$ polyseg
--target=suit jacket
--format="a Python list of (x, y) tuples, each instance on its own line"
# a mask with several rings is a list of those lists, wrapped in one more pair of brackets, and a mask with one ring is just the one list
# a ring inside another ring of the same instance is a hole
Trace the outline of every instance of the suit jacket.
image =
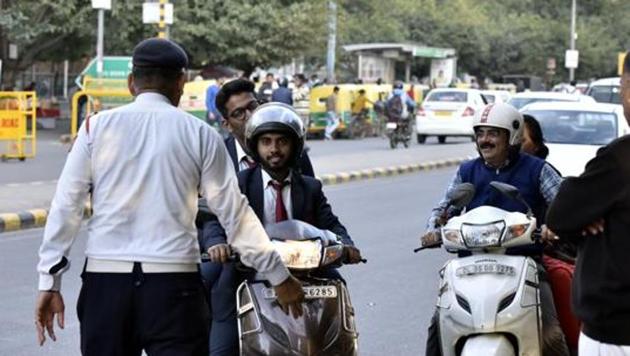
[[(307, 176), (313, 177), (315, 176), (313, 168), (309, 157), (306, 150), (304, 150), (298, 160), (297, 168), (298, 168), (300, 173)], [(238, 173), (238, 169), (239, 165), (237, 154), (236, 143), (234, 136), (230, 135), (225, 140), (225, 145), (235, 167), (236, 173)]]
[[(321, 182), (314, 178), (294, 173), (291, 178), (291, 192), (292, 214), (293, 219), (304, 221), (318, 228), (328, 230), (338, 235), (344, 244), (353, 245), (354, 244), (346, 229), (340, 222), (338, 218), (333, 212), (323, 192)], [(250, 205), (260, 220), (264, 222), (264, 194), (261, 167), (256, 167), (242, 171), (238, 174), (239, 186), (243, 194), (248, 198)], [(200, 237), (200, 243), (203, 251), (217, 244), (226, 243), (227, 239), (224, 231), (217, 219), (213, 217), (204, 223)]]

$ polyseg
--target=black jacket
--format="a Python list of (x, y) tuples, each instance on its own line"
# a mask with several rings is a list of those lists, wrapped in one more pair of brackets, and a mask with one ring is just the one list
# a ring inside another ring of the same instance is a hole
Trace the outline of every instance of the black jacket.
[[(333, 212), (323, 192), (321, 182), (314, 178), (297, 174), (293, 174), (291, 178), (291, 195), (292, 215), (293, 219), (304, 221), (318, 228), (328, 230), (339, 236), (344, 244), (354, 245), (346, 229)], [(264, 196), (261, 167), (259, 166), (254, 168), (242, 171), (238, 174), (239, 186), (242, 192), (248, 199), (250, 205), (260, 220), (264, 220)], [(204, 223), (200, 239), (200, 244), (203, 251), (207, 251), (208, 248), (220, 243), (227, 243), (225, 232), (215, 216)]]
[[(587, 163), (585, 171), (581, 176), (568, 178), (563, 182), (557, 195), (548, 212), (547, 219), (547, 226), (563, 239), (568, 239), (578, 245), (578, 253), (572, 291), (572, 302), (574, 311), (583, 324), (583, 332), (588, 336), (600, 342), (620, 345), (630, 345), (630, 140), (630, 136), (625, 136), (600, 149), (596, 157)], [(580, 232), (584, 227), (601, 218), (605, 219), (605, 232), (595, 236), (589, 235), (583, 237)]]

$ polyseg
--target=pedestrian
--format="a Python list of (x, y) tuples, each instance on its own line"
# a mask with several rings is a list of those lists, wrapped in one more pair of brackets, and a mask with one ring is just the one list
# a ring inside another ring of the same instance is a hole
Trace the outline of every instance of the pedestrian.
[(262, 103), (270, 102), (272, 95), (273, 91), (276, 87), (275, 79), (273, 73), (267, 73), (265, 80), (261, 85), (258, 92), (258, 100)]
[(224, 83), (227, 78), (221, 77), (216, 79), (216, 83), (209, 86), (206, 91), (206, 99), (205, 101), (207, 113), (207, 120), (208, 124), (209, 124), (217, 129), (220, 127), (221, 121), (221, 113), (217, 110), (215, 100), (216, 100), (216, 96), (221, 87)]
[(153, 38), (140, 42), (134, 49), (132, 59), (133, 68), (127, 84), (135, 101), (117, 109), (104, 111), (86, 120), (81, 127), (61, 175), (48, 218), (39, 254), (39, 293), (36, 304), (35, 317), (38, 341), (43, 346), (46, 332), (55, 341), (53, 321), (56, 315), (59, 327), (64, 328), (64, 302), (60, 290), (61, 276), (70, 266), (68, 254), (80, 228), (88, 192), (92, 192), (93, 215), (88, 223), (87, 257), (83, 267), (81, 292), (77, 304), (83, 355), (140, 355), (143, 349), (148, 355), (208, 355), (208, 313), (198, 267), (200, 256), (194, 222), (198, 194), (204, 196), (226, 230), (229, 243), (240, 255), (244, 263), (261, 270), (275, 287), (280, 305), (300, 314), (303, 292), (299, 281), (292, 277), (273, 248), (261, 224), (239, 191), (235, 174), (218, 133), (203, 122), (177, 108), (183, 90), (188, 59), (184, 50), (172, 41)]
[(339, 125), (339, 119), (337, 113), (337, 102), (338, 94), (340, 90), (338, 86), (335, 86), (332, 93), (326, 100), (327, 121), (327, 125), (325, 129), (325, 140), (332, 140), (333, 136), (332, 136), (336, 129)]
[(288, 81), (285, 77), (280, 83), (277, 89), (273, 90), (271, 98), (271, 102), (279, 102), (288, 105), (293, 106), (293, 97), (292, 90), (288, 88)]
[[(339, 237), (349, 255), (349, 263), (358, 263), (361, 259), (360, 251), (356, 248), (346, 229), (333, 212), (322, 189), (321, 183), (313, 177), (302, 175), (296, 169), (304, 141), (304, 129), (300, 118), (291, 107), (280, 103), (269, 103), (259, 107), (247, 122), (246, 135), (248, 149), (260, 164), (255, 167), (239, 172), (238, 177), (241, 191), (248, 199), (252, 208), (265, 226), (290, 219), (304, 221), (322, 230), (328, 230)], [(220, 223), (215, 219), (208, 230), (213, 232), (207, 238), (205, 247), (213, 263), (222, 264), (223, 268), (218, 283), (213, 289), (213, 309), (218, 309), (216, 315), (220, 320), (213, 320), (210, 348), (210, 356), (228, 356), (238, 354), (238, 336), (236, 294), (237, 288), (247, 275), (239, 271), (226, 258), (231, 252)], [(330, 268), (312, 277), (342, 279), (335, 268)]]
[[(547, 224), (559, 237), (577, 244), (578, 250), (572, 294), (573, 309), (582, 323), (579, 345), (579, 355), (630, 355), (630, 261), (627, 256), (630, 249), (630, 183), (630, 136), (626, 135), (599, 149), (595, 158), (588, 162), (583, 173), (578, 177), (569, 177), (563, 182), (555, 199), (548, 211)], [(626, 120), (630, 123), (630, 56), (628, 52), (623, 63), (623, 72), (620, 82), (620, 94)]]

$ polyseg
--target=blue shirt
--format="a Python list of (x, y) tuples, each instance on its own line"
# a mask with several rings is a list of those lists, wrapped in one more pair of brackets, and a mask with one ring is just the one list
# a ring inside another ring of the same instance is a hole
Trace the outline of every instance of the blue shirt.
[(218, 110), (216, 106), (216, 97), (220, 89), (220, 88), (217, 84), (213, 84), (207, 88), (206, 95), (206, 103), (205, 101), (207, 111), (214, 114), (215, 116), (220, 118), (222, 116), (220, 112)]

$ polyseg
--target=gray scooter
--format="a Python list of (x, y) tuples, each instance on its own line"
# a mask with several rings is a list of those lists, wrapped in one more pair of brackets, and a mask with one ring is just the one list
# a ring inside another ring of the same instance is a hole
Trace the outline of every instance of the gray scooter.
[(237, 314), (239, 331), (240, 355), (308, 356), (323, 355), (358, 355), (358, 335), (355, 324), (355, 314), (346, 285), (343, 281), (325, 277), (315, 277), (323, 270), (341, 266), (345, 258), (343, 245), (338, 242), (336, 236), (329, 231), (318, 229), (306, 223), (295, 220), (290, 220), (265, 227), (281, 257), (293, 275), (302, 282), (305, 294), (303, 305), (304, 314), (298, 318), (285, 314), (277, 302), (273, 288), (262, 276), (254, 273), (241, 284), (237, 291)]

